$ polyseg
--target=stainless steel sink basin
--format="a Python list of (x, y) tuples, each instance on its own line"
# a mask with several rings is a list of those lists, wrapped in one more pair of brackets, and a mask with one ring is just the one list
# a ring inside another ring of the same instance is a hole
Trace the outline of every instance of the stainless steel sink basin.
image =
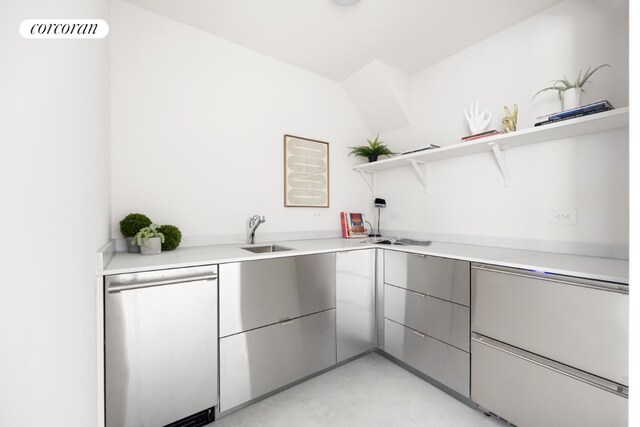
[(278, 245), (268, 245), (264, 246), (258, 246), (244, 247), (241, 249), (255, 253), (267, 253), (278, 252), (289, 251), (293, 249), (291, 248), (290, 248)]

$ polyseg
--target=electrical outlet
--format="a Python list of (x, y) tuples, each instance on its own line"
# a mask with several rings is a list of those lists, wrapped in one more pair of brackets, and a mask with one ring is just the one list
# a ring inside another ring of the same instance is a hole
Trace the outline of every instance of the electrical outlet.
[(400, 219), (400, 213), (397, 211), (392, 211), (390, 215), (392, 221), (399, 221)]
[(572, 210), (555, 210), (551, 212), (549, 222), (553, 224), (576, 224), (577, 218), (576, 210)]
[(318, 211), (313, 211), (312, 216), (313, 220), (317, 221), (322, 219), (322, 212)]

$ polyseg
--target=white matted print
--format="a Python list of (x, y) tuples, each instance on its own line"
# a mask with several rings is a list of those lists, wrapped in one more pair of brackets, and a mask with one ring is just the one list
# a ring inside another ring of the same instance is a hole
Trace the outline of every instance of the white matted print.
[(329, 143), (290, 135), (284, 135), (284, 201), (286, 207), (329, 207)]

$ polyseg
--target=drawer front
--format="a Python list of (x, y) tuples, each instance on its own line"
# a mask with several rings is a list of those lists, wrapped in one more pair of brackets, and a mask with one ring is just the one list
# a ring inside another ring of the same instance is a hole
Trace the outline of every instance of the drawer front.
[(628, 385), (628, 294), (586, 287), (537, 277), (483, 269), (473, 267), (472, 276), (472, 331), (622, 384)]
[(219, 266), (220, 306), (220, 336), (222, 337), (324, 310), (335, 308), (335, 255), (334, 253), (224, 264)]
[(396, 286), (405, 288), (460, 304), (469, 306), (470, 302), (469, 280), (470, 276), (470, 263), (466, 261), (410, 254), (388, 250), (385, 250), (385, 282)]
[(512, 423), (520, 427), (561, 426), (602, 427), (627, 427), (627, 422), (628, 399), (553, 370), (541, 363), (534, 363), (527, 360), (478, 342), (474, 339), (472, 343), (472, 366), (471, 399), (483, 407)]
[(336, 293), (337, 354), (337, 361), (340, 362), (370, 350), (376, 347), (375, 302), (375, 249), (342, 252), (336, 254), (336, 268), (337, 272)]
[(384, 311), (385, 317), (410, 328), (424, 333), (432, 337), (445, 342), (467, 352), (469, 351), (470, 330), (470, 316), (469, 307), (463, 306), (427, 296), (386, 284), (385, 288)]
[(466, 397), (469, 397), (470, 371), (470, 365), (469, 354), (454, 347), (427, 336), (420, 336), (414, 331), (390, 320), (385, 319), (385, 351), (397, 358)]
[(276, 324), (220, 339), (220, 410), (224, 411), (277, 389), (335, 364), (336, 358), (335, 309), (299, 318), (283, 324)]

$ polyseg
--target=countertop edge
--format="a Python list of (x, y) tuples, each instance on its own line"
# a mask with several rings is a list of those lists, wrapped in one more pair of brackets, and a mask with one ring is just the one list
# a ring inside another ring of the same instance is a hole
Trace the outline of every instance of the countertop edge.
[[(145, 256), (137, 254), (116, 253), (112, 255), (103, 269), (98, 271), (97, 275), (101, 276), (167, 269), (257, 260), (272, 259), (286, 257), (370, 249), (383, 249), (423, 255), (433, 256), (528, 270), (541, 271), (552, 274), (590, 279), (628, 285), (628, 261), (614, 259), (500, 248), (435, 242), (430, 247), (406, 246), (394, 246), (356, 241), (349, 241), (339, 239), (318, 239), (298, 241), (270, 242), (264, 244), (276, 244), (293, 248), (293, 250), (273, 253), (253, 254), (240, 252), (245, 245), (226, 245), (183, 248), (181, 253), (167, 252), (159, 255)], [(610, 270), (617, 269), (626, 270), (627, 276), (599, 273), (594, 265), (599, 263)], [(592, 271), (575, 268), (570, 264), (584, 264), (592, 267)], [(486, 252), (486, 256), (473, 255), (463, 252)], [(120, 262), (121, 266), (110, 266), (115, 262)]]

